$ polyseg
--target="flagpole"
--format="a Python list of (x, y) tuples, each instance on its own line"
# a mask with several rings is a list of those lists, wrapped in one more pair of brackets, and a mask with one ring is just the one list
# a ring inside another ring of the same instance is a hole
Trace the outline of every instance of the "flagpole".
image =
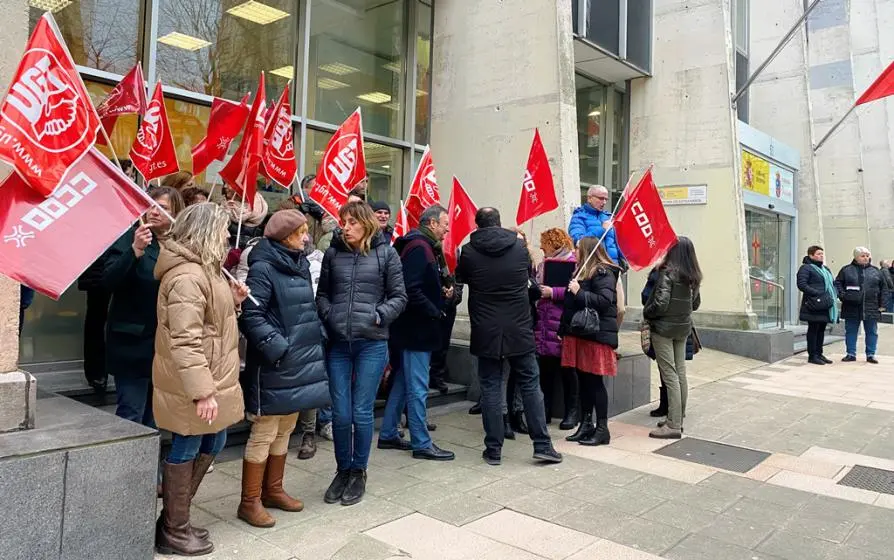
[(117, 155), (112, 144), (112, 142), (102, 123), (101, 122), (99, 127), (107, 143), (108, 148), (111, 152), (113, 158), (118, 167), (123, 170), (123, 168)]
[(243, 188), (240, 208), (239, 217), (237, 228), (237, 233), (235, 246), (238, 250), (241, 234), (245, 205), (245, 201), (247, 188)]
[(209, 192), (207, 197), (208, 201), (211, 201), (214, 193), (214, 191), (218, 183), (219, 176), (218, 174), (212, 182), (211, 188)]
[(582, 264), (578, 267), (578, 271), (574, 278), (575, 281), (578, 280), (585, 266), (596, 252), (598, 248), (604, 240), (607, 235), (613, 228), (613, 220), (622, 199), (624, 199), (631, 180), (635, 176), (636, 172), (632, 172), (621, 194), (616, 202), (611, 214), (612, 218), (609, 221), (609, 227), (605, 228), (604, 232), (593, 249)]
[[(221, 272), (226, 276), (228, 280), (237, 285), (242, 284), (234, 277), (233, 277), (231, 273), (225, 269), (226, 268), (221, 267)], [(258, 301), (253, 297), (249, 291), (247, 298), (251, 301), (258, 306), (260, 305)]]
[(840, 126), (856, 108), (859, 105), (855, 102), (852, 106), (842, 118), (837, 122), (833, 126), (822, 138), (817, 144), (814, 148), (815, 153), (826, 141)]

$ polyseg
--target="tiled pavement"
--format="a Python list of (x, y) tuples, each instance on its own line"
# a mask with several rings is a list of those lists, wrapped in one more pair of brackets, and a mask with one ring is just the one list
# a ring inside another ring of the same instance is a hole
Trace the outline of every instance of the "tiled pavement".
[[(841, 486), (835, 483), (855, 464), (894, 470), (894, 413), (889, 405), (894, 403), (894, 352), (883, 352), (894, 330), (882, 328), (881, 365), (842, 364), (820, 367), (808, 365), (799, 357), (772, 366), (708, 351), (695, 357), (686, 435), (766, 451), (772, 455), (747, 473), (733, 473), (651, 453), (666, 443), (648, 439), (648, 406), (612, 419), (612, 445), (591, 449), (564, 442), (554, 424), (553, 434), (566, 459), (560, 466), (533, 465), (529, 440), (506, 443), (503, 466), (490, 468), (481, 461), (482, 439), (480, 417), (467, 415), (459, 405), (437, 417), (436, 442), (457, 452), (457, 460), (451, 463), (419, 462), (402, 452), (373, 450), (369, 475), (369, 494), (359, 506), (324, 505), (322, 495), (335, 468), (330, 443), (322, 443), (315, 459), (299, 462), (291, 451), (285, 487), (307, 503), (304, 513), (273, 512), (278, 524), (272, 529), (254, 529), (237, 520), (240, 461), (221, 461), (198, 492), (193, 519), (210, 530), (217, 549), (210, 559), (393, 560), (406, 558), (440, 560), (556, 559), (591, 560), (703, 559), (708, 560), (873, 560), (894, 557), (894, 496)], [(830, 346), (828, 356), (838, 358), (843, 350)], [(235, 459), (239, 450), (227, 450), (226, 456)]]

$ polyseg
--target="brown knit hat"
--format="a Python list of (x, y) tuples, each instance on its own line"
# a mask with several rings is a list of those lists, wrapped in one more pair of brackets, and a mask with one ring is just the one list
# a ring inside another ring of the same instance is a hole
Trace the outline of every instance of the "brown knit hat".
[(280, 210), (272, 214), (264, 230), (265, 237), (275, 241), (282, 241), (302, 226), (306, 224), (307, 220), (305, 216), (297, 210), (291, 209), (287, 210)]

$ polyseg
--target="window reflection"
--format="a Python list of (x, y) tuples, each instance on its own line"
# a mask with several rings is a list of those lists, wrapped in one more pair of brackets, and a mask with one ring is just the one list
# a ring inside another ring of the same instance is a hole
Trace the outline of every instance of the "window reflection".
[(29, 18), (31, 31), (45, 11), (51, 11), (76, 64), (118, 74), (126, 74), (137, 62), (140, 52), (143, 24), (141, 0), (76, 0), (72, 1), (30, 0)]
[(77, 291), (76, 283), (56, 301), (36, 292), (32, 305), (26, 310), (24, 324), (20, 342), (19, 362), (24, 363), (34, 363), (56, 361), (77, 360), (83, 358), (83, 326), (86, 297), (84, 292)]
[(578, 132), (580, 179), (582, 191), (582, 201), (586, 198), (586, 189), (590, 186), (596, 184), (602, 184), (603, 179), (601, 142), (605, 111), (604, 86), (581, 76), (576, 74), (577, 100), (577, 126)]
[(267, 73), (267, 97), (275, 99), (288, 81), (294, 77), (294, 49), (297, 26), (295, 12), (298, 4), (292, 0), (245, 0), (160, 0), (157, 42), (157, 63), (159, 78), (167, 85), (238, 101), (246, 92), (255, 91), (260, 70)]
[(419, 144), (428, 144), (430, 135), (430, 109), (431, 87), (431, 53), (432, 31), (432, 10), (430, 2), (422, 1), (418, 3), (417, 14), (418, 35), (416, 39), (417, 74), (416, 79), (415, 106), (415, 142)]
[(359, 106), (363, 108), (363, 125), (365, 131), (385, 136), (403, 137), (404, 111), (402, 93), (407, 74), (402, 45), (405, 0), (386, 2), (379, 0), (312, 0), (311, 11), (308, 80), (308, 116), (313, 119), (339, 125)]

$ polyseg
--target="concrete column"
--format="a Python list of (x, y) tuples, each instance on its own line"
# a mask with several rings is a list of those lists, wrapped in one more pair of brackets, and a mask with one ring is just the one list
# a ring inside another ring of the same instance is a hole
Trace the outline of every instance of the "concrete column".
[[(36, 383), (31, 375), (17, 370), (19, 347), (18, 327), (19, 319), (19, 284), (0, 276), (0, 433), (34, 427)], [(4, 91), (8, 85), (22, 55), (28, 36), (29, 9), (27, 0), (6, 0), (0, 3), (0, 43), (4, 46), (0, 51), (0, 83), (5, 84)], [(6, 177), (12, 168), (0, 163), (0, 177)]]
[[(730, 104), (735, 81), (729, 0), (706, 0), (684, 3), (673, 0), (655, 0), (654, 11), (653, 77), (633, 81), (631, 85), (631, 116), (630, 169), (642, 171), (652, 162), (657, 185), (707, 184), (707, 205), (667, 207), (668, 215), (677, 233), (693, 240), (705, 274), (702, 290), (702, 308), (698, 313), (697, 324), (706, 327), (752, 329), (757, 327), (756, 316), (752, 313), (748, 280), (743, 197), (740, 187), (739, 145), (735, 114)], [(631, 302), (638, 304), (638, 289), (644, 285), (647, 271), (630, 274)]]
[[(806, 25), (802, 24), (799, 31), (780, 54), (764, 71), (749, 90), (750, 125), (798, 150), (801, 156), (800, 169), (797, 176), (798, 238), (798, 254), (792, 256), (798, 263), (810, 245), (825, 245), (821, 197), (813, 148), (816, 141), (810, 123), (812, 108), (808, 72)], [(750, 57), (752, 69), (761, 64), (776, 46), (786, 32), (804, 12), (803, 0), (751, 0)], [(774, 25), (763, 25), (762, 22), (774, 22)]]

